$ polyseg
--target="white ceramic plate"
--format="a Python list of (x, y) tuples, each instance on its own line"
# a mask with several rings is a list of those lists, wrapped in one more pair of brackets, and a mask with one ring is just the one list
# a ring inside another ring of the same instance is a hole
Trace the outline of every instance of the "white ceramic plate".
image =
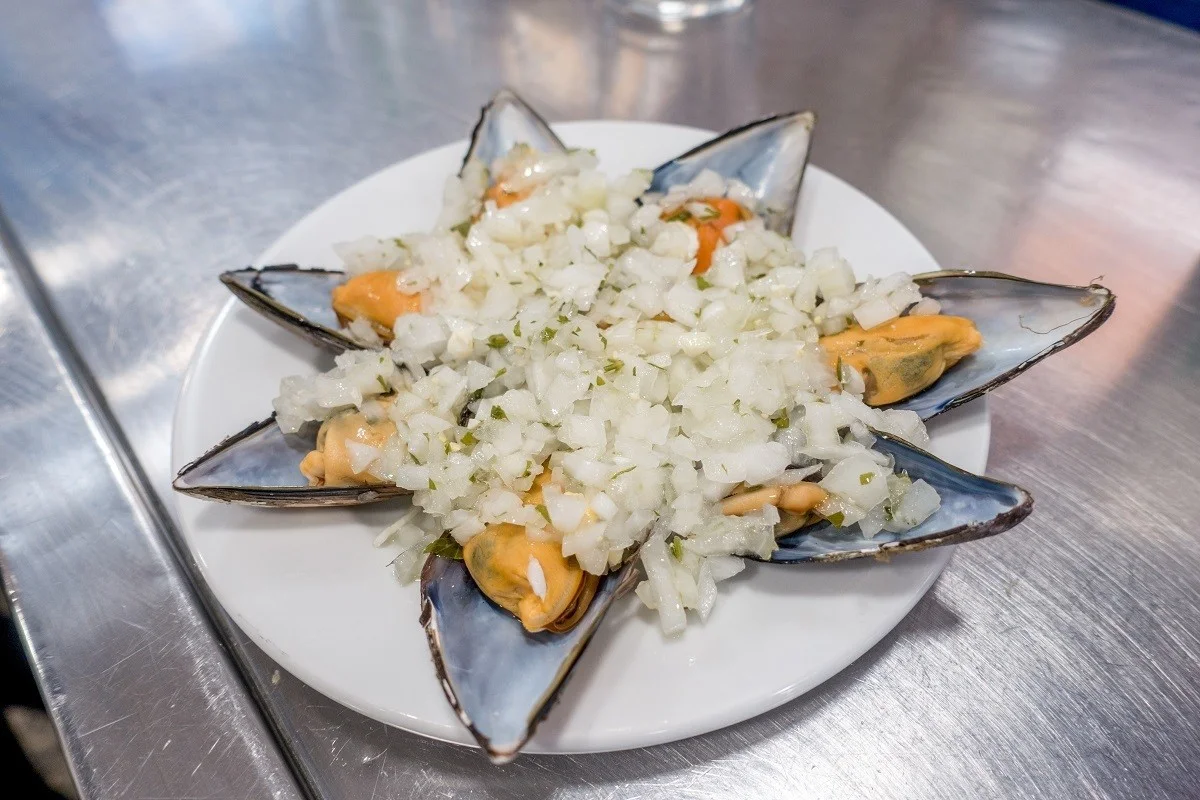
[[(951, 555), (949, 547), (894, 558), (888, 565), (865, 561), (828, 565), (782, 566), (754, 564), (722, 586), (719, 602), (708, 624), (695, 623), (677, 640), (663, 641), (655, 618), (630, 595), (617, 604), (579, 664), (554, 710), (526, 749), (530, 752), (567, 753), (625, 749), (672, 741), (714, 730), (753, 717), (810, 690), (854, 661), (893, 628), (929, 588)], [(398, 514), (395, 504), (350, 510), (271, 510), (226, 506), (177, 495), (184, 536), (215, 595), (246, 633), (280, 665), (327, 696), (377, 720), (439, 739), (466, 744), (472, 741), (451, 711), (437, 682), (420, 625), (417, 586), (399, 586), (387, 565), (395, 553), (372, 547), (372, 538)], [(330, 367), (330, 357), (231, 299), (201, 342), (185, 381), (175, 420), (172, 461), (176, 469), (234, 431), (268, 415), (281, 377)], [(461, 142), (422, 154), (381, 171), (338, 195), (301, 220), (259, 259), (259, 264), (294, 262), (307, 266), (341, 267), (329, 244), (368, 234), (393, 235), (433, 225), (445, 177), (457, 171), (466, 143)], [(862, 276), (935, 270), (938, 264), (910, 232), (872, 200), (831, 174), (810, 166), (804, 185), (796, 237), (805, 250), (836, 244)], [(676, 126), (625, 122), (581, 122), (555, 126), (566, 144), (594, 148), (609, 174), (659, 164), (710, 137), (710, 132)], [(947, 415), (933, 424), (933, 452), (965, 469), (984, 471), (990, 427), (981, 401)]]

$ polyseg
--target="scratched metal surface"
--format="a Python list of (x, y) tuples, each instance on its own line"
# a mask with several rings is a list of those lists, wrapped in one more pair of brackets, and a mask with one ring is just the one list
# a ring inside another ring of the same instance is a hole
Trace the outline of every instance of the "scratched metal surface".
[(118, 456), (108, 445), (101, 420), (78, 401), (88, 388), (71, 379), (71, 356), (54, 350), (50, 334), (36, 316), (12, 263), (0, 252), (0, 404), (0, 438), (4, 443), (0, 469), (0, 575), (26, 642), (45, 699), (65, 747), (80, 794), (87, 799), (137, 797), (248, 797), (298, 800), (302, 795), (247, 691), (138, 499)]
[[(906, 222), (947, 266), (966, 265), (1079, 284), (1101, 275), (1120, 297), (1118, 314), (1099, 334), (995, 394), (991, 472), (1029, 487), (1039, 499), (1034, 517), (1017, 532), (961, 548), (935, 589), (885, 642), (825, 686), (770, 714), (709, 736), (641, 751), (577, 757), (524, 757), (504, 768), (488, 767), (476, 753), (390, 730), (341, 708), (293, 680), (236, 635), (234, 649), (310, 785), (320, 797), (781, 797), (964, 798), (1190, 797), (1200, 776), (1200, 552), (1192, 523), (1200, 514), (1200, 316), (1200, 37), (1085, 0), (893, 0), (887, 3), (760, 0), (752, 11), (672, 33), (614, 17), (600, 2), (178, 0), (174, 3), (0, 0), (0, 200), (157, 492), (167, 494), (169, 421), (182, 374), (203, 329), (226, 299), (215, 273), (248, 261), (297, 217), (334, 191), (387, 164), (463, 135), (478, 106), (501, 83), (513, 85), (552, 119), (637, 118), (722, 128), (763, 113), (806, 106), (821, 112), (814, 161), (868, 191)], [(62, 699), (67, 707), (108, 700), (96, 692)], [(162, 745), (148, 740), (129, 743), (136, 756)], [(44, 595), (25, 598), (34, 610), (57, 602)]]

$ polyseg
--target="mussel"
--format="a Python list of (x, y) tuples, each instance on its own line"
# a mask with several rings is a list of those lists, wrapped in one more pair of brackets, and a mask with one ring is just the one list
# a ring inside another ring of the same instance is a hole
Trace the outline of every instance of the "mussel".
[(915, 411), (924, 420), (980, 397), (1021, 374), (1039, 361), (1078, 342), (1099, 328), (1114, 312), (1116, 299), (1110, 290), (1100, 285), (1074, 286), (1045, 283), (996, 272), (961, 270), (926, 273), (914, 277), (924, 296), (938, 301), (944, 314), (970, 319), (984, 340), (980, 348), (923, 391), (888, 407)]
[(482, 594), (462, 561), (432, 557), (425, 564), (421, 578), (421, 623), (425, 629), (438, 679), (454, 711), (494, 763), (506, 763), (515, 757), (547, 714), (569, 674), (615, 599), (634, 586), (638, 573), (634, 561), (598, 579), (593, 596), (576, 625), (564, 632), (529, 633), (518, 619)]
[(784, 518), (776, 531), (778, 547), (769, 560), (773, 563), (787, 564), (820, 561), (838, 561), (870, 556), (884, 558), (897, 553), (921, 550), (943, 545), (962, 543), (1004, 532), (1022, 522), (1032, 511), (1033, 499), (1029, 492), (1018, 486), (964, 471), (901, 439), (879, 431), (871, 430), (876, 439), (873, 449), (890, 457), (895, 470), (914, 480), (924, 480), (938, 493), (941, 500), (937, 510), (922, 523), (903, 532), (882, 532), (872, 537), (864, 537), (857, 527), (847, 529), (839, 528), (827, 519), (817, 520), (810, 516)]
[(302, 464), (309, 458), (309, 473), (316, 471), (310, 454), (321, 451), (318, 442), (320, 426), (311, 424), (297, 434), (283, 434), (273, 415), (229, 437), (180, 470), (173, 483), (173, 488), (182, 493), (210, 500), (268, 507), (325, 507), (357, 505), (409, 494), (407, 490), (382, 482), (369, 482), (362, 476), (355, 482), (315, 482), (306, 475)]
[[(387, 416), (371, 421), (362, 411), (346, 410), (320, 423), (313, 449), (300, 461), (299, 469), (312, 487), (338, 487), (386, 485), (390, 482), (370, 473), (368, 467), (372, 456), (382, 449), (396, 432), (396, 425)], [(366, 458), (365, 464), (356, 463)]]
[[(598, 576), (585, 572), (574, 557), (563, 555), (561, 542), (554, 540), (536, 540), (529, 537), (524, 526), (494, 523), (473, 537), (463, 547), (463, 560), (473, 580), (487, 597), (520, 620), (526, 631), (533, 633), (544, 631), (563, 633), (575, 627), (587, 612), (600, 580)], [(542, 491), (552, 473), (547, 470), (540, 474), (524, 499), (526, 504), (535, 506), (543, 502)]]
[(674, 186), (688, 183), (705, 170), (710, 170), (727, 179), (735, 179), (749, 187), (760, 206), (760, 213), (767, 228), (783, 235), (790, 235), (796, 215), (800, 187), (808, 162), (816, 116), (811, 112), (805, 111), (770, 116), (730, 130), (661, 165), (654, 170), (649, 191), (662, 194)]
[(830, 366), (837, 374), (847, 367), (855, 368), (864, 381), (863, 399), (870, 406), (881, 406), (893, 404), (918, 394), (932, 385), (951, 367), (978, 350), (982, 344), (982, 337), (972, 321), (963, 317), (936, 314), (903, 316), (865, 330), (856, 325), (836, 334), (820, 337), (820, 345)]

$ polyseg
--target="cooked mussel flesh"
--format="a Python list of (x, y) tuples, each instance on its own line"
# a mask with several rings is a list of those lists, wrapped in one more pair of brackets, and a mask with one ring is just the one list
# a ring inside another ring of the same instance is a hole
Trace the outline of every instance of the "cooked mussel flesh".
[(396, 432), (396, 425), (386, 415), (371, 421), (363, 411), (347, 410), (323, 421), (318, 431), (314, 449), (303, 458), (299, 466), (301, 472), (313, 487), (325, 486), (335, 487), (386, 485), (389, 481), (371, 474), (367, 468), (379, 451)]
[(574, 557), (563, 557), (561, 543), (557, 541), (536, 541), (530, 538), (523, 526), (508, 524), (490, 525), (463, 546), (464, 562), (473, 579), (485, 595), (518, 618), (527, 631), (534, 633), (544, 630), (561, 633), (573, 627), (585, 613), (600, 578), (583, 571)]
[(834, 369), (840, 381), (845, 367), (851, 367), (860, 374), (864, 383), (863, 399), (870, 406), (884, 406), (904, 400), (931, 386), (951, 367), (981, 347), (983, 338), (971, 320), (961, 317), (942, 315), (900, 316), (866, 330), (856, 325), (836, 334), (821, 337), (819, 341), (829, 366)]

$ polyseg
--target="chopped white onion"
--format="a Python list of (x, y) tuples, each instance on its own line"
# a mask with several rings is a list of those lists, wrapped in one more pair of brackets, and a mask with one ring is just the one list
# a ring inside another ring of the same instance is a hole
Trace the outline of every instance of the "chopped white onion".
[[(740, 555), (768, 556), (775, 546), (773, 505), (739, 518), (721, 515), (719, 501), (738, 486), (787, 485), (817, 478), (833, 494), (821, 513), (841, 512), (843, 525), (858, 524), (865, 536), (918, 524), (938, 509), (933, 487), (893, 475), (888, 458), (875, 450), (871, 426), (920, 444), (928, 435), (914, 413), (866, 407), (862, 374), (848, 366), (834, 377), (817, 344), (819, 335), (885, 323), (904, 310), (917, 315), (941, 311), (904, 273), (858, 282), (850, 266), (833, 247), (819, 250), (806, 262), (791, 242), (755, 218), (727, 227), (705, 275), (692, 275), (699, 239), (692, 224), (661, 219), (665, 211), (684, 208), (697, 218), (713, 213), (706, 198), (726, 196), (758, 212), (750, 189), (707, 170), (662, 197), (642, 197), (650, 181), (645, 171), (608, 180), (589, 152), (543, 153), (521, 149), (448, 180), (437, 228), (398, 239), (367, 238), (334, 247), (351, 273), (393, 269), (399, 291), (422, 294), (422, 312), (396, 318), (390, 348), (344, 352), (325, 375), (285, 378), (275, 405), (280, 429), (291, 433), (347, 409), (359, 409), (370, 426), (390, 420), (397, 432), (380, 447), (347, 440), (347, 466), (413, 491), (414, 508), (379, 541), (400, 546), (396, 575), (410, 580), (420, 568), (425, 543), (447, 532), (462, 545), (493, 524), (523, 525), (532, 540), (557, 544), (586, 571), (603, 574), (639, 548), (648, 578), (636, 590), (670, 635), (683, 629), (688, 608), (705, 620), (714, 607), (718, 583), (744, 568)], [(490, 176), (528, 192), (504, 209), (483, 196)], [(542, 565), (533, 558), (526, 569), (529, 585), (540, 598), (546, 592)], [(348, 328), (361, 342), (380, 346), (372, 324), (360, 318)], [(534, 505), (535, 479), (542, 499)]]
[(547, 587), (545, 575), (541, 564), (535, 557), (531, 556), (527, 565), (526, 576), (531, 589), (540, 600), (545, 600), (547, 593)]

